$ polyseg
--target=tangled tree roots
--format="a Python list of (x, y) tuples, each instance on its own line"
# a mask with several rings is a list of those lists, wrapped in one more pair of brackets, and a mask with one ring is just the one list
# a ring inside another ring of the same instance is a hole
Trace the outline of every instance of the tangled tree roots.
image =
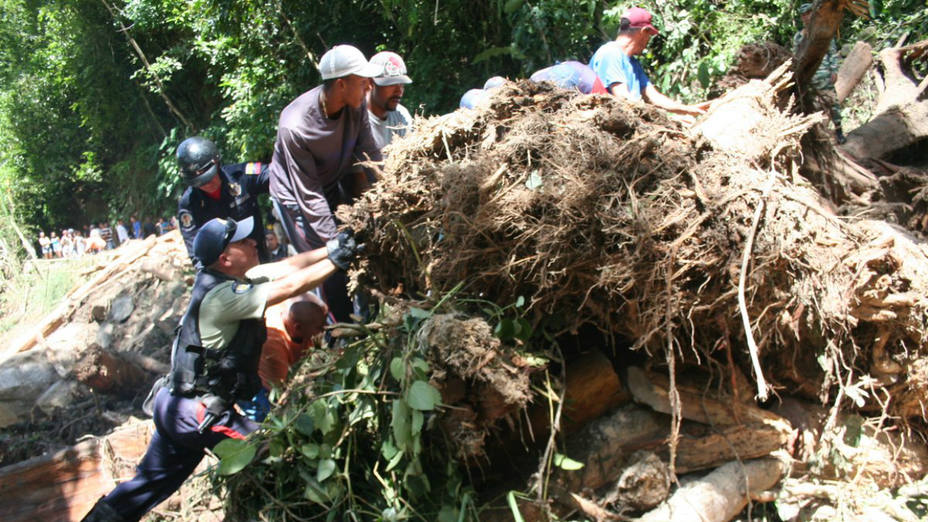
[[(847, 386), (867, 387), (866, 407), (881, 407), (874, 399), (880, 387), (895, 394), (888, 407), (896, 414), (923, 417), (924, 371), (907, 375), (907, 368), (921, 359), (925, 335), (928, 258), (923, 247), (902, 231), (882, 223), (838, 218), (810, 184), (794, 173), (799, 137), (821, 117), (794, 117), (779, 113), (773, 99), (787, 82), (781, 69), (765, 82), (754, 81), (724, 97), (696, 129), (689, 131), (652, 109), (601, 96), (581, 96), (543, 84), (521, 83), (504, 87), (486, 108), (429, 119), (416, 133), (392, 147), (380, 182), (352, 208), (343, 208), (339, 216), (366, 239), (369, 255), (354, 276), (386, 293), (402, 291), (411, 296), (438, 295), (465, 281), (464, 293), (503, 305), (525, 295), (536, 320), (571, 330), (585, 323), (633, 340), (635, 346), (652, 352), (670, 346), (692, 360), (704, 362), (717, 350), (728, 349), (747, 367), (749, 338), (756, 341), (762, 370), (776, 391), (792, 385), (801, 392), (826, 399)], [(739, 281), (743, 278), (743, 304), (739, 307)]]

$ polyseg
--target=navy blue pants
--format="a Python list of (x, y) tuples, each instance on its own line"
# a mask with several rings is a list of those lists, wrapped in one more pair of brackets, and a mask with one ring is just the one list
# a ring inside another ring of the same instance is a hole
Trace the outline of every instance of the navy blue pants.
[(197, 399), (174, 396), (166, 389), (161, 389), (155, 398), (153, 416), (156, 429), (144, 456), (137, 468), (137, 473), (134, 478), (118, 486), (102, 500), (113, 508), (127, 521), (136, 521), (176, 491), (191, 474), (205, 455), (204, 449), (213, 447), (226, 438), (243, 439), (258, 428), (258, 424), (232, 411), (224, 413), (212, 427), (201, 434), (196, 431), (205, 414), (205, 406)]

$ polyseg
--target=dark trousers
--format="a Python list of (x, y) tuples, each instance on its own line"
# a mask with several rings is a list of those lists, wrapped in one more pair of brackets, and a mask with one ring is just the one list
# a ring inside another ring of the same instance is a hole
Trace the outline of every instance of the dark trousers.
[(161, 389), (155, 399), (153, 416), (156, 429), (144, 456), (137, 468), (137, 473), (134, 478), (119, 485), (102, 500), (128, 521), (136, 521), (180, 488), (182, 484), (192, 473), (203, 457), (205, 448), (212, 448), (226, 438), (243, 439), (258, 428), (258, 424), (231, 411), (224, 413), (212, 427), (201, 434), (196, 431), (205, 414), (205, 406), (198, 399), (173, 396), (167, 389)]
[[(298, 252), (303, 252), (323, 247), (325, 243), (305, 220), (303, 215), (298, 207), (283, 205), (272, 199), (281, 217), (281, 223), (291, 243)], [(352, 302), (348, 295), (347, 285), (348, 281), (347, 275), (342, 271), (337, 271), (326, 279), (320, 287), (319, 297), (323, 299), (328, 306), (331, 314), (336, 322), (353, 322), (350, 316), (354, 310)]]

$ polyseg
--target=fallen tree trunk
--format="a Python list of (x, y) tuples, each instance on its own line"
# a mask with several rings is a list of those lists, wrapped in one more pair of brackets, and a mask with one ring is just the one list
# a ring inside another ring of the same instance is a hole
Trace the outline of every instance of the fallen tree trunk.
[(144, 453), (153, 430), (152, 422), (140, 421), (123, 426), (104, 438), (89, 440), (51, 455), (38, 457), (0, 469), (0, 518), (6, 522), (33, 522), (37, 520), (79, 520), (101, 496), (109, 492), (119, 481), (131, 478), (134, 474), (134, 467)]
[(856, 158), (884, 158), (892, 152), (904, 148), (928, 137), (928, 100), (923, 95), (928, 83), (928, 77), (920, 77), (913, 63), (928, 52), (928, 40), (904, 47), (885, 49), (879, 53), (878, 59), (882, 67), (882, 76), (883, 88), (875, 110), (876, 116), (867, 123), (849, 133), (847, 137), (847, 143), (841, 147)]
[(695, 520), (706, 522), (725, 522), (731, 519), (741, 511), (753, 495), (772, 487), (779, 481), (784, 469), (783, 463), (775, 459), (768, 458), (743, 462), (730, 462), (720, 467), (702, 479), (698, 479), (681, 487), (662, 505), (640, 518), (640, 522), (689, 522)]
[[(565, 491), (595, 490), (618, 479), (629, 456), (640, 450), (653, 451), (665, 461), (669, 460), (669, 444), (671, 436), (671, 420), (669, 415), (657, 413), (637, 406), (630, 405), (621, 408), (614, 413), (596, 420), (568, 440), (566, 447), (569, 458), (585, 463), (584, 467), (575, 471), (558, 471), (556, 480)], [(759, 424), (730, 425), (713, 429), (702, 425), (684, 423), (677, 444), (675, 470), (680, 474), (717, 467), (733, 459), (748, 459), (766, 456), (785, 447), (791, 435), (769, 425)]]
[(844, 60), (840, 66), (835, 84), (835, 89), (838, 103), (843, 102), (858, 84), (870, 68), (873, 62), (872, 47), (867, 43), (862, 41), (858, 41)]

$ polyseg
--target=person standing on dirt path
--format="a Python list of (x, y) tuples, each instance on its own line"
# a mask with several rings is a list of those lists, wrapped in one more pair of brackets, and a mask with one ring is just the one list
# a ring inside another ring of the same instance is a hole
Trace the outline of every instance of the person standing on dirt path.
[(409, 112), (400, 102), (404, 94), (405, 86), (412, 83), (404, 61), (398, 54), (388, 51), (382, 51), (371, 58), (370, 63), (382, 69), (380, 73), (372, 79), (372, 88), (367, 97), (368, 114), (372, 134), (377, 147), (381, 149), (392, 142), (394, 137), (403, 137), (411, 127), (413, 119)]
[[(368, 62), (361, 51), (350, 45), (336, 45), (322, 56), (319, 67), (323, 83), (299, 96), (281, 111), (270, 171), (270, 192), (280, 215), (282, 224), (290, 242), (299, 253), (322, 246), (336, 236), (337, 223), (334, 213), (338, 205), (349, 204), (376, 180), (376, 172), (363, 162), (381, 162), (382, 156), (371, 132), (366, 100), (371, 78), (381, 74), (382, 69)], [(353, 309), (347, 290), (347, 279), (344, 274), (337, 273), (322, 286), (322, 297), (338, 321), (350, 322)]]
[[(838, 50), (834, 39), (832, 39), (819, 67), (811, 79), (810, 84), (815, 91), (813, 99), (814, 110), (820, 110), (829, 114), (835, 128), (835, 136), (837, 143), (842, 144), (846, 142), (842, 127), (841, 109), (835, 88), (835, 84), (839, 67), (838, 62)], [(806, 35), (812, 16), (813, 3), (805, 3), (799, 6), (802, 29), (795, 34), (793, 40), (793, 53), (797, 53), (801, 42)]]
[(234, 405), (239, 400), (250, 401), (261, 387), (257, 364), (267, 335), (264, 316), (268, 307), (312, 289), (333, 273), (347, 268), (359, 250), (351, 232), (341, 232), (325, 246), (279, 262), (260, 265), (255, 241), (251, 237), (255, 218), (249, 217), (241, 221), (213, 219), (200, 228), (194, 240), (194, 254), (198, 270), (188, 308), (182, 319), (172, 351), (170, 375), (154, 389), (153, 418), (156, 429), (134, 478), (117, 486), (113, 491), (99, 500), (83, 520), (87, 522), (136, 521), (177, 490), (199, 464), (207, 449), (228, 438), (243, 439), (258, 428), (258, 424), (242, 416)]
[(652, 16), (650, 12), (640, 7), (633, 7), (622, 15), (618, 34), (615, 40), (602, 45), (593, 55), (590, 66), (596, 73), (605, 87), (611, 94), (636, 102), (641, 100), (673, 113), (694, 116), (704, 114), (710, 102), (691, 105), (682, 104), (659, 92), (650, 81), (636, 57), (643, 52), (652, 36), (660, 33), (652, 24)]
[[(239, 220), (254, 216), (256, 224), (252, 236), (258, 247), (259, 257), (262, 262), (271, 261), (265, 245), (258, 196), (269, 192), (269, 176), (267, 163), (253, 162), (221, 165), (219, 150), (211, 140), (195, 135), (183, 141), (177, 148), (176, 156), (183, 180), (188, 186), (178, 202), (178, 222), (189, 255), (193, 260), (193, 241), (200, 227), (213, 218), (229, 218)], [(163, 229), (157, 233), (163, 234)]]

